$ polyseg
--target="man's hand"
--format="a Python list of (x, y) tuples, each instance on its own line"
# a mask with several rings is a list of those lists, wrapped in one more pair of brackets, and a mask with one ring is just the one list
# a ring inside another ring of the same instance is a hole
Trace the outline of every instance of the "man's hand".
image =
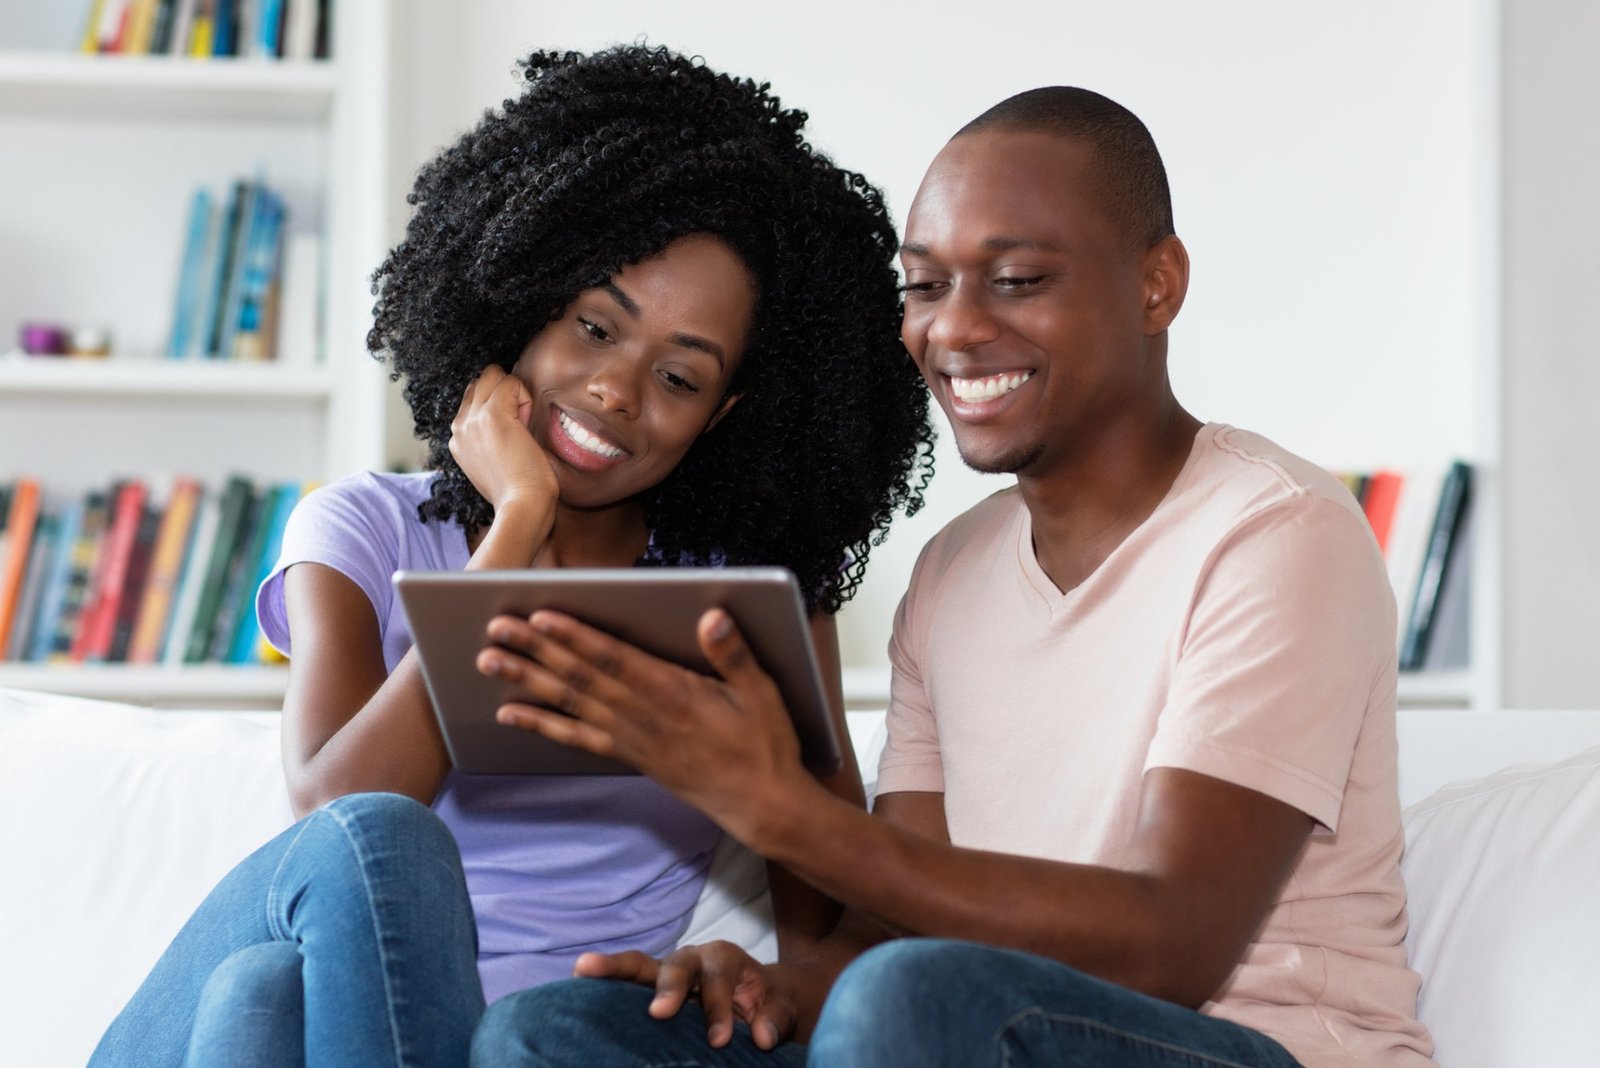
[(732, 1038), (735, 1018), (748, 1023), (756, 1046), (767, 1051), (794, 1036), (797, 1015), (793, 999), (781, 986), (774, 971), (750, 957), (743, 949), (725, 940), (681, 948), (659, 961), (637, 950), (615, 954), (585, 953), (577, 959), (573, 974), (579, 977), (616, 979), (654, 987), (656, 994), (648, 1009), (652, 1017), (663, 1020), (674, 1016), (690, 996), (697, 994), (707, 1021), (707, 1040), (713, 1048), (723, 1048)]
[(715, 608), (702, 616), (696, 637), (718, 677), (707, 676), (661, 660), (567, 616), (547, 610), (524, 619), (498, 616), (488, 626), (489, 646), (478, 655), (479, 671), (516, 684), (535, 703), (508, 703), (498, 708), (498, 721), (631, 765), (696, 807), (749, 846), (768, 820), (783, 820), (804, 809), (806, 791), (824, 792), (800, 764), (799, 744), (775, 684), (758, 664), (728, 613)]

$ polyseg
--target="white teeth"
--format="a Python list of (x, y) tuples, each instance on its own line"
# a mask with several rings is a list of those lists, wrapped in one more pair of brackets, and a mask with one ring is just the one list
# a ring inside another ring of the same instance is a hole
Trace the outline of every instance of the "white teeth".
[(614, 459), (625, 455), (625, 450), (614, 446), (588, 431), (565, 414), (558, 411), (558, 417), (562, 428), (570, 438), (586, 451), (605, 458)]
[(952, 389), (957, 399), (966, 402), (977, 402), (996, 398), (1014, 390), (1033, 375), (1033, 371), (1027, 371), (1003, 373), (977, 378), (965, 378), (950, 376)]

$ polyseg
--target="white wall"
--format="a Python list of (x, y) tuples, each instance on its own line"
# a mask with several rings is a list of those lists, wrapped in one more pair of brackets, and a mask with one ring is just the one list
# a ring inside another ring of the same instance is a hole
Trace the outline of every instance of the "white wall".
[[(590, 48), (643, 35), (735, 73), (770, 80), (787, 103), (810, 111), (812, 140), (883, 187), (900, 221), (927, 162), (957, 126), (1009, 93), (1042, 84), (1078, 84), (1101, 91), (1134, 109), (1149, 125), (1168, 162), (1178, 230), (1189, 246), (1195, 269), (1187, 307), (1173, 331), (1173, 372), (1179, 395), (1198, 416), (1249, 426), (1330, 467), (1441, 461), (1454, 453), (1493, 461), (1484, 369), (1493, 363), (1493, 164), (1493, 85), (1485, 80), (1497, 33), (1493, 0), (1355, 0), (1333, 5), (1285, 4), (1272, 0), (1104, 2), (876, 4), (820, 0), (800, 6), (721, 0), (679, 5), (619, 0), (566, 4), (481, 0), (470, 4), (404, 0), (398, 11), (396, 164), (406, 172), (514, 89), (513, 60), (534, 46)], [(1005, 480), (974, 476), (946, 449), (926, 513), (898, 526), (875, 560), (867, 586), (840, 619), (849, 663), (881, 661), (890, 617), (918, 547), (941, 523)]]

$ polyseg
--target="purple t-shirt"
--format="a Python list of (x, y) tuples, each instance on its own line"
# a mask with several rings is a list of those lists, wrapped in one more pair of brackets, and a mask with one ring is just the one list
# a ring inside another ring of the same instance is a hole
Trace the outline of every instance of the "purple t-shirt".
[[(713, 823), (642, 776), (463, 776), (451, 771), (433, 806), (457, 839), (478, 925), (480, 970), (490, 1002), (513, 991), (567, 976), (579, 953), (637, 948), (658, 955), (674, 945), (687, 925), (720, 833)], [(261, 632), (279, 651), (292, 656), (284, 604), (283, 573), (292, 563), (315, 562), (337, 569), (367, 593), (379, 620), (387, 669), (391, 672), (413, 642), (390, 578), (395, 570), (463, 570), (470, 556), (460, 524), (418, 521), (417, 505), (428, 497), (433, 473), (402, 475), (362, 473), (318, 489), (297, 505), (284, 532), (280, 559), (256, 595)]]

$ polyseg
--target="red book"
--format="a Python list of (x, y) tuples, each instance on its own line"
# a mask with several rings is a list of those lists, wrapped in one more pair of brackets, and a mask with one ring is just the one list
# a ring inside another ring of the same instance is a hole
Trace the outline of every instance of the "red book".
[(1379, 471), (1370, 476), (1362, 499), (1363, 509), (1373, 529), (1380, 550), (1387, 555), (1390, 536), (1404, 478), (1394, 471)]
[(114, 501), (96, 584), (79, 625), (78, 635), (73, 647), (73, 659), (79, 661), (102, 661), (108, 658), (127, 580), (129, 565), (144, 511), (146, 488), (141, 480), (129, 480), (120, 486)]

